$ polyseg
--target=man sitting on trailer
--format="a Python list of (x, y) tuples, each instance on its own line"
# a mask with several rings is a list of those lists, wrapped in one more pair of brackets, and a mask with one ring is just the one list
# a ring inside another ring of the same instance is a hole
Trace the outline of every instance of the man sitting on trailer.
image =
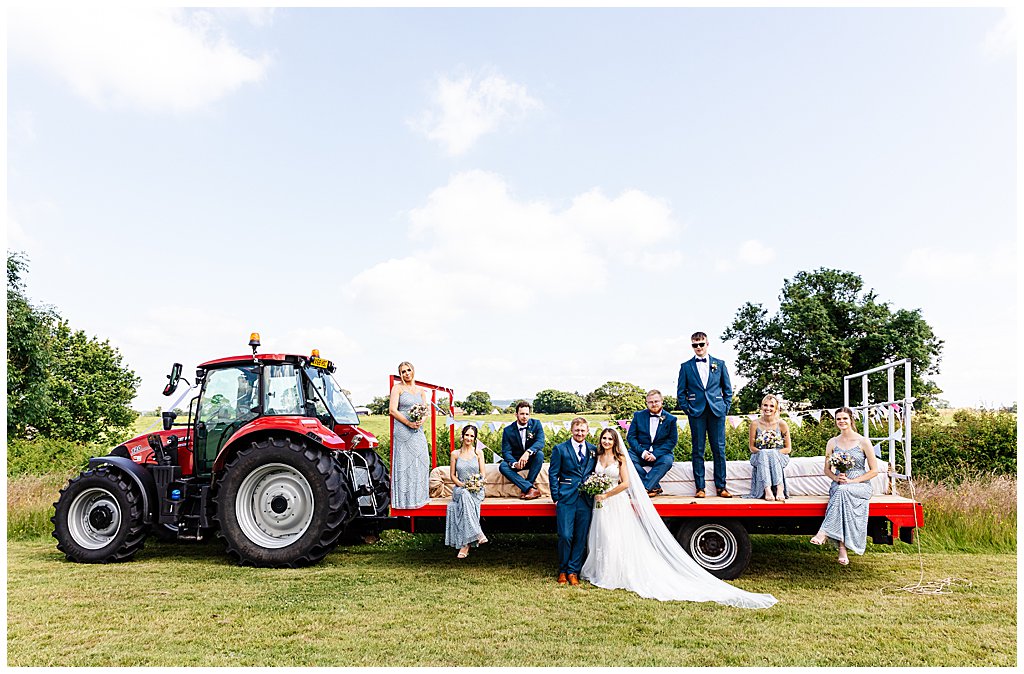
[(674, 451), (678, 439), (677, 418), (663, 409), (663, 397), (659, 390), (650, 390), (646, 396), (647, 409), (635, 412), (627, 433), (628, 452), (649, 496), (653, 497), (663, 493), (659, 480), (673, 467)]
[[(528, 500), (539, 498), (542, 494), (535, 486), (535, 482), (543, 467), (545, 438), (541, 423), (534, 419), (530, 419), (531, 409), (530, 403), (521, 400), (516, 403), (516, 421), (503, 429), (502, 438), (502, 456), (504, 460), (499, 466), (499, 471), (522, 491), (521, 499)], [(524, 470), (528, 471), (525, 480), (518, 472)]]

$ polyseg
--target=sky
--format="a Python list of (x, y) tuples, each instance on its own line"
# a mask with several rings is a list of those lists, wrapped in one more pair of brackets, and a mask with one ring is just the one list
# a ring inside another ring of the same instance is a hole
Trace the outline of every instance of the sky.
[(853, 271), (892, 308), (918, 309), (945, 344), (937, 383), (952, 406), (1001, 406), (1017, 400), (1016, 16), (998, 8), (958, 9), (218, 9), (39, 7), (9, 10), (7, 57), (7, 247), (28, 256), (27, 292), (34, 301), (54, 306), (73, 326), (116, 346), (143, 381), (133, 406), (145, 410), (171, 402), (159, 394), (172, 361), (184, 363), (186, 375), (201, 361), (248, 352), (249, 333), (260, 332), (263, 352), (319, 352), (339, 365), (336, 376), (358, 405), (384, 394), (400, 360), (415, 363), (418, 380), (454, 388), (457, 400), (480, 389), (497, 399), (530, 397), (547, 388), (587, 393), (607, 381), (626, 381), (674, 394), (679, 363), (691, 357), (689, 334), (708, 332), (711, 354), (734, 363), (737, 351), (720, 337), (745, 301), (776, 311), (783, 280), (822, 267)]

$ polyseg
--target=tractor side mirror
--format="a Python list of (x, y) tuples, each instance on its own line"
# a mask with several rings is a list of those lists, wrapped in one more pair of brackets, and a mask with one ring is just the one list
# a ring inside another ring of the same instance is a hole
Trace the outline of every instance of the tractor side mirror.
[(171, 369), (171, 373), (167, 376), (168, 382), (163, 391), (163, 395), (168, 396), (173, 394), (177, 387), (181, 377), (182, 367), (182, 363), (174, 363)]
[(161, 413), (163, 430), (167, 431), (171, 429), (174, 421), (176, 419), (177, 413), (165, 411)]

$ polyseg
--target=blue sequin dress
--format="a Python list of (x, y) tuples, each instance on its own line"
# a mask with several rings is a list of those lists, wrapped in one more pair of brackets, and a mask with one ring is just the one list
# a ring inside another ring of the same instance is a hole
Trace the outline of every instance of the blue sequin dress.
[[(483, 534), (480, 522), (481, 505), (484, 499), (484, 487), (474, 493), (462, 487), (454, 486), (451, 500), (447, 506), (445, 544), (455, 548), (471, 545), (475, 547)], [(471, 459), (456, 458), (456, 473), (460, 481), (465, 482), (473, 475), (480, 473), (478, 457), (474, 455)]]
[[(864, 554), (866, 545), (869, 503), (873, 490), (870, 481), (850, 484), (840, 484), (833, 481), (829, 490), (829, 501), (823, 522), (820, 528), (834, 543), (843, 542), (847, 549), (858, 554)], [(854, 466), (846, 472), (847, 478), (854, 479), (866, 473), (866, 457), (859, 445), (848, 448), (841, 448), (837, 441), (833, 451), (844, 451), (850, 454), (854, 461)]]
[[(430, 461), (426, 438), (422, 429), (416, 431), (395, 419), (392, 441), (393, 445), (392, 460), (392, 507), (398, 509), (410, 509), (422, 507), (429, 501), (429, 483)], [(414, 405), (423, 403), (421, 396), (402, 391), (399, 396), (398, 411), (406, 415)]]
[[(782, 437), (779, 424), (776, 424), (775, 431), (777, 438), (773, 448), (760, 450), (751, 454), (750, 461), (753, 468), (750, 493), (743, 498), (764, 498), (766, 487), (773, 487), (781, 485), (783, 498), (789, 498), (784, 475), (784, 470), (790, 461), (790, 456), (778, 450), (784, 448), (784, 441)], [(760, 447), (765, 443), (762, 438), (766, 432), (757, 427), (755, 439), (755, 446)]]

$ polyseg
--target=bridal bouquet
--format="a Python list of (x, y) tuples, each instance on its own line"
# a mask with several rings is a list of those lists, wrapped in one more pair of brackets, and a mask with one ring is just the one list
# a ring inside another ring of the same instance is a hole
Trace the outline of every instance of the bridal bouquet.
[[(591, 474), (580, 486), (578, 490), (584, 494), (592, 497), (605, 492), (612, 487), (612, 481), (610, 477), (596, 474)], [(597, 509), (603, 507), (603, 503), (599, 501), (596, 505)]]
[(412, 406), (406, 414), (407, 419), (412, 423), (418, 422), (424, 419), (428, 411), (427, 405), (421, 404), (417, 404)]
[(829, 460), (830, 465), (836, 473), (845, 473), (854, 467), (855, 463), (853, 457), (849, 452), (843, 450), (839, 450), (833, 452)]
[(477, 493), (484, 487), (484, 481), (481, 475), (478, 473), (470, 476), (470, 477), (463, 481), (465, 489), (471, 493)]
[(778, 449), (784, 446), (780, 434), (773, 430), (769, 430), (762, 432), (755, 443), (758, 449)]

